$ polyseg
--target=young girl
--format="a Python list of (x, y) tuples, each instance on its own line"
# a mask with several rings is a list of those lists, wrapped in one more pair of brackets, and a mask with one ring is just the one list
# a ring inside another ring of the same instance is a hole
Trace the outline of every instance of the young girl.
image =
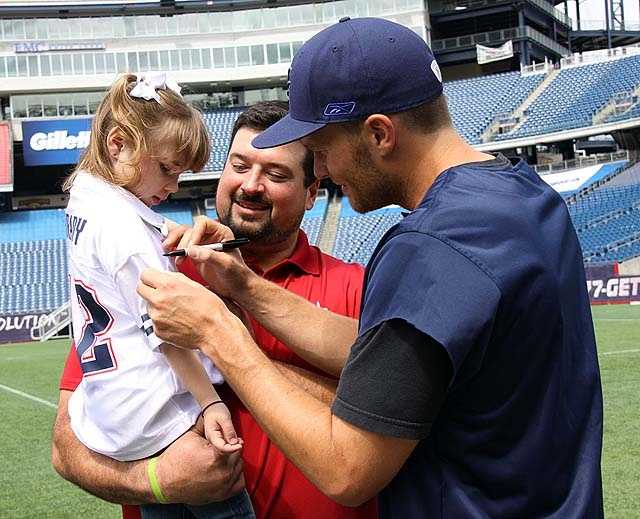
[[(223, 383), (222, 376), (204, 355), (163, 343), (155, 334), (143, 300), (135, 293), (139, 277), (144, 268), (175, 270), (171, 262), (162, 255), (164, 218), (150, 209), (178, 190), (178, 175), (186, 170), (200, 171), (209, 157), (208, 135), (199, 113), (182, 99), (179, 87), (161, 74), (141, 76), (126, 74), (117, 79), (101, 103), (93, 121), (90, 144), (77, 167), (63, 187), (71, 193), (66, 211), (74, 339), (83, 372), (83, 380), (68, 402), (71, 425), (79, 440), (92, 450), (122, 461), (149, 458), (160, 452), (198, 422), (203, 424), (205, 436), (222, 456), (242, 449), (242, 441), (236, 436), (228, 409), (219, 398), (212, 383)], [(255, 517), (246, 491), (222, 503), (186, 508), (198, 518)], [(147, 505), (142, 507), (143, 518), (184, 517), (184, 505)], [(148, 465), (149, 485), (160, 504), (165, 501), (155, 473), (155, 458), (151, 458)]]

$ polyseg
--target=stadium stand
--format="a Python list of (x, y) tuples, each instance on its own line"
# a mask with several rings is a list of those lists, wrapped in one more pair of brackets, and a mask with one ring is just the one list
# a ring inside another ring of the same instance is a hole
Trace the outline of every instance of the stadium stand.
[(167, 201), (154, 208), (155, 211), (161, 214), (165, 217), (179, 224), (192, 225), (193, 223), (193, 218), (190, 203), (182, 201)]
[(306, 232), (310, 244), (317, 245), (319, 240), (323, 222), (324, 220), (328, 205), (328, 198), (325, 196), (317, 198), (313, 208), (305, 212), (301, 225), (302, 229)]
[(343, 197), (339, 222), (333, 251), (333, 255), (347, 262), (366, 264), (380, 239), (389, 228), (402, 220), (401, 208), (397, 206), (390, 206), (365, 214), (359, 214), (352, 208), (347, 197)]
[[(535, 100), (525, 113), (526, 119), (522, 125), (511, 132), (496, 136), (494, 140), (505, 140), (591, 126), (594, 115), (611, 101), (612, 97), (617, 93), (632, 91), (640, 85), (640, 54), (627, 57), (594, 63), (590, 63), (563, 69)], [(630, 111), (617, 117), (621, 120), (636, 116), (637, 107)]]
[(500, 74), (449, 82), (445, 82), (444, 90), (454, 124), (460, 133), (472, 144), (479, 143), (481, 135), (499, 114), (513, 112), (524, 100), (544, 79), (543, 75), (522, 76), (518, 71), (509, 73)]
[(238, 116), (246, 107), (234, 107), (234, 108), (215, 110), (208, 110), (203, 113), (203, 118), (210, 134), (210, 138), (212, 142), (210, 158), (203, 171), (221, 171), (225, 164), (228, 147), (230, 143), (230, 135), (233, 124)]
[(588, 195), (569, 205), (569, 211), (577, 231), (583, 252), (585, 262), (601, 262), (622, 261), (640, 254), (640, 184), (595, 189)]

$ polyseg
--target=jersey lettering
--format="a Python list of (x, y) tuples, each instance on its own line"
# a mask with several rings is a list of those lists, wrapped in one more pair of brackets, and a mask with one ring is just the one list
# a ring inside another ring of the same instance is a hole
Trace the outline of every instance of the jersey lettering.
[(111, 339), (105, 336), (113, 323), (113, 318), (106, 308), (101, 305), (94, 290), (76, 279), (74, 285), (80, 308), (84, 315), (84, 326), (82, 330), (81, 337), (76, 343), (76, 347), (82, 370), (85, 376), (93, 375), (117, 369), (117, 363), (111, 347)]

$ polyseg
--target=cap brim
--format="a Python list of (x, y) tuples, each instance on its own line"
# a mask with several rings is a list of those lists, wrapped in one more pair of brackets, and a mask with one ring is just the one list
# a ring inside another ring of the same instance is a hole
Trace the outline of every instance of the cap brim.
[(287, 144), (298, 140), (326, 126), (326, 123), (318, 123), (295, 120), (289, 114), (254, 138), (252, 142), (252, 146), (259, 149), (270, 148)]

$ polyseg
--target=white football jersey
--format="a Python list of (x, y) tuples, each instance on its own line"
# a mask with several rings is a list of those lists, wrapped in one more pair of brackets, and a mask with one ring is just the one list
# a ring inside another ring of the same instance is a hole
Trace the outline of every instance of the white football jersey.
[[(171, 260), (162, 256), (162, 247), (164, 218), (153, 211), (131, 193), (85, 172), (80, 172), (74, 181), (66, 211), (73, 336), (83, 372), (83, 380), (69, 401), (70, 425), (80, 441), (92, 450), (122, 461), (140, 459), (153, 455), (174, 441), (194, 424), (200, 411), (199, 405), (174, 373), (165, 357), (158, 348), (163, 343), (154, 333), (145, 301), (135, 292), (141, 272), (149, 267), (161, 270), (175, 270)], [(208, 358), (200, 354), (203, 364), (213, 383), (222, 383), (222, 377)]]

